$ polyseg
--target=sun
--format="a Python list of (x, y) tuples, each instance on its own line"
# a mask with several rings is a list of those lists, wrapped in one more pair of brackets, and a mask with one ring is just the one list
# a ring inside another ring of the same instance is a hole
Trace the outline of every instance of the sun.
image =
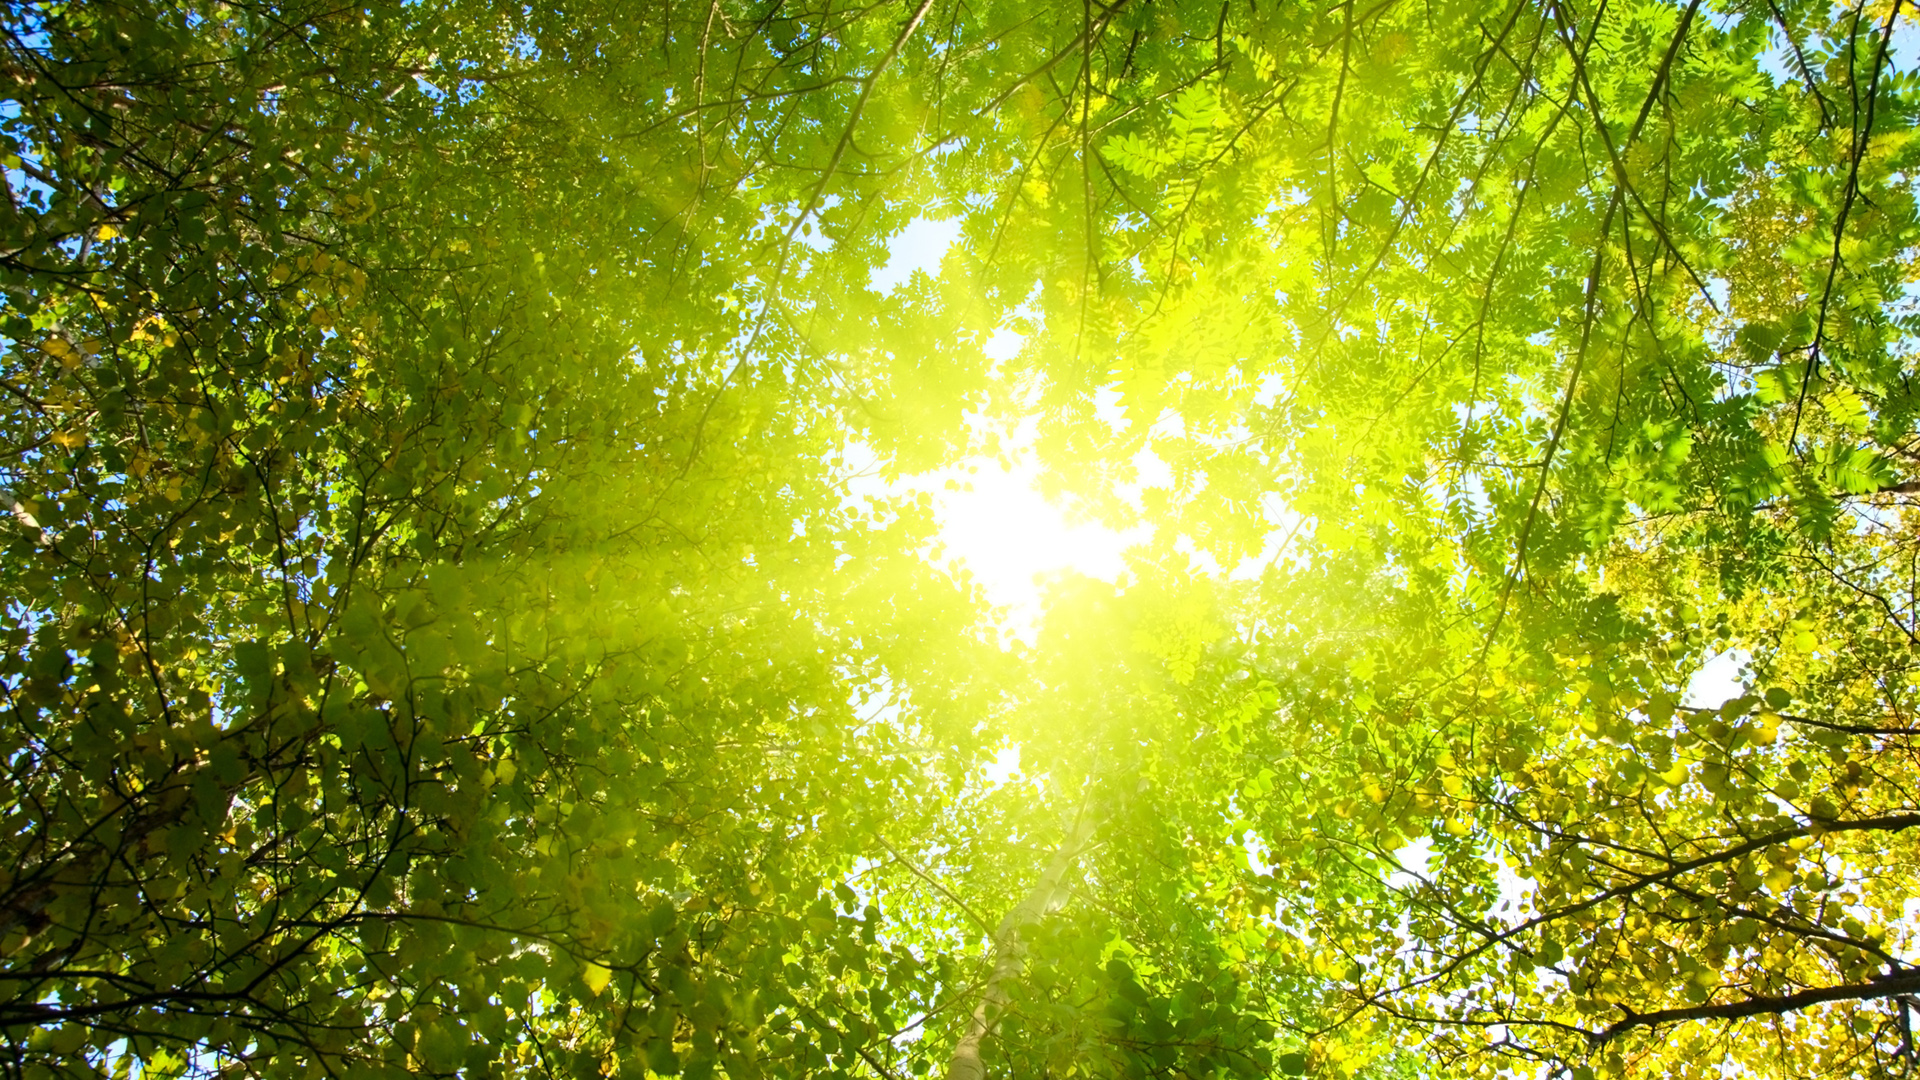
[(1049, 576), (1065, 570), (1112, 582), (1126, 572), (1125, 551), (1146, 538), (1146, 526), (1117, 531), (1093, 522), (1070, 522), (1061, 508), (1049, 502), (1037, 489), (1038, 467), (1030, 460), (1016, 460), (1010, 469), (985, 459), (920, 478), (922, 490), (930, 491), (938, 527), (939, 556), (962, 564), (995, 606), (1007, 609), (1009, 621), (1022, 629), (1038, 615), (1044, 580)]

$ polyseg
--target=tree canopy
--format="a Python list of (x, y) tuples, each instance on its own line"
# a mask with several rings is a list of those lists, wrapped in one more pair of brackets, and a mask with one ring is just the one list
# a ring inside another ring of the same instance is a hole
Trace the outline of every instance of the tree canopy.
[[(1906, 1077), (1920, 1056), (1920, 202), (1920, 64), (1905, 0), (1180, 0), (606, 3), (51, 0), (0, 5), (0, 510), (0, 1065), (8, 1077), (1154, 1077)], [(1009, 453), (1024, 439), (1061, 506), (1139, 537), (1118, 580), (1056, 575), (1031, 635), (1013, 638), (910, 479)], [(957, 237), (934, 271), (876, 285), (914, 222), (948, 222)], [(1739, 670), (1731, 699), (1702, 697), (1705, 668)]]

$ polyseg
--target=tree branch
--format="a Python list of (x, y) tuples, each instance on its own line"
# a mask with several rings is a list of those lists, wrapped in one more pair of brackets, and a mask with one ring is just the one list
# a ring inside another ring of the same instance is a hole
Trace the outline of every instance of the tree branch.
[(1787, 995), (1751, 997), (1741, 1001), (1663, 1010), (1642, 1014), (1627, 1011), (1627, 1017), (1588, 1037), (1595, 1046), (1601, 1045), (1632, 1029), (1700, 1019), (1737, 1019), (1759, 1015), (1781, 1014), (1835, 1001), (1876, 999), (1920, 992), (1920, 972), (1871, 979), (1868, 983), (1811, 988)]

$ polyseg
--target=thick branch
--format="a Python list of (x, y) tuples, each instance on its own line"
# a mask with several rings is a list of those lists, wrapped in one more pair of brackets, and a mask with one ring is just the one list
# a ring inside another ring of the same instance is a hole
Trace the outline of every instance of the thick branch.
[(1702, 1019), (1736, 1019), (1759, 1015), (1781, 1014), (1835, 1001), (1876, 999), (1920, 992), (1920, 972), (1877, 979), (1861, 984), (1811, 988), (1787, 995), (1753, 997), (1740, 1001), (1663, 1010), (1642, 1014), (1629, 1012), (1626, 1017), (1590, 1037), (1596, 1045), (1604, 1043), (1631, 1029)]

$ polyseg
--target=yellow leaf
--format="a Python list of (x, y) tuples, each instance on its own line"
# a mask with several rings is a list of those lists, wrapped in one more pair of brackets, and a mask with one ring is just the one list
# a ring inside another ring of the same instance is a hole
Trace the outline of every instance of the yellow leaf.
[(1792, 629), (1790, 639), (1793, 648), (1800, 652), (1810, 652), (1818, 645), (1818, 640), (1812, 630), (1811, 626), (1797, 622)]
[(603, 992), (610, 980), (612, 973), (610, 968), (590, 961), (584, 965), (582, 976), (583, 980), (591, 992), (596, 996)]

